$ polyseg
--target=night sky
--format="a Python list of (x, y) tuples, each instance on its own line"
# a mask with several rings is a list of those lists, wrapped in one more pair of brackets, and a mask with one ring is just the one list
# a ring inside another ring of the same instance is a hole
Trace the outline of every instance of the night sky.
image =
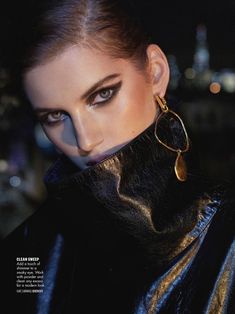
[(147, 26), (151, 30), (155, 40), (167, 54), (175, 54), (177, 58), (180, 67), (184, 68), (191, 65), (195, 46), (195, 38), (196, 26), (202, 22), (207, 28), (208, 43), (210, 54), (210, 64), (212, 69), (231, 68), (235, 68), (235, 0), (214, 1), (208, 0), (185, 1), (187, 0), (174, 1), (164, 0), (160, 1), (156, 0), (142, 1), (143, 9), (143, 16)]

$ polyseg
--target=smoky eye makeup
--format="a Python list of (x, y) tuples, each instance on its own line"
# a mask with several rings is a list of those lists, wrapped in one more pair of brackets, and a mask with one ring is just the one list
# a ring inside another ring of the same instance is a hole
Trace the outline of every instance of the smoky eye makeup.
[(69, 115), (65, 112), (61, 110), (57, 110), (49, 112), (40, 115), (38, 116), (38, 120), (41, 124), (50, 126), (51, 125), (55, 125), (65, 120), (68, 116)]
[(92, 106), (96, 106), (110, 102), (120, 89), (122, 84), (122, 81), (120, 81), (116, 83), (108, 86), (103, 87), (96, 91), (88, 97), (87, 101), (88, 105)]
[[(122, 85), (122, 81), (120, 81), (116, 83), (108, 86), (103, 87), (96, 91), (91, 94), (87, 99), (87, 105), (94, 107), (102, 106), (111, 102), (120, 89)], [(61, 110), (57, 109), (59, 110), (53, 110), (43, 113), (37, 115), (37, 118), (39, 122), (43, 125), (49, 126), (53, 126), (57, 125), (67, 119), (69, 115), (65, 111)]]

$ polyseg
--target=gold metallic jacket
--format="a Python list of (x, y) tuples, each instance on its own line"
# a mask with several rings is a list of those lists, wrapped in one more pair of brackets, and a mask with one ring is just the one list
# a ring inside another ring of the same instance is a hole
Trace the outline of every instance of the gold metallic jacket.
[[(45, 180), (48, 191), (48, 198), (43, 206), (7, 237), (1, 243), (1, 301), (2, 313), (51, 314), (91, 314), (95, 313), (108, 314), (151, 314), (155, 313), (178, 314), (235, 314), (235, 213), (233, 189), (225, 184), (212, 186), (198, 171), (196, 159), (191, 149), (184, 157), (188, 166), (188, 180), (184, 182), (178, 181), (174, 173), (175, 154), (159, 144), (154, 136), (154, 124), (120, 150), (102, 162), (80, 172), (66, 157), (61, 156), (48, 171)], [(42, 291), (33, 293), (22, 287), (16, 293), (16, 260), (21, 257), (36, 257), (41, 263), (37, 266), (43, 273), (43, 284)], [(170, 141), (175, 130), (168, 130)]]

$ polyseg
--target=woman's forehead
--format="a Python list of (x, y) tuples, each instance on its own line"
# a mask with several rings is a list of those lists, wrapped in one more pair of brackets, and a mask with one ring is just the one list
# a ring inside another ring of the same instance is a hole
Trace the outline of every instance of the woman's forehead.
[(36, 66), (27, 72), (24, 77), (24, 84), (27, 94), (32, 95), (35, 100), (35, 94), (39, 103), (52, 102), (60, 101), (64, 97), (78, 97), (99, 81), (107, 77), (112, 76), (113, 80), (117, 76), (121, 77), (126, 76), (127, 79), (136, 72), (139, 75), (130, 61), (118, 58), (114, 59), (107, 54), (102, 53), (93, 49), (83, 48), (76, 46), (74, 46), (65, 50), (54, 58), (46, 63), (38, 66)]
[(98, 71), (103, 72), (107, 71), (108, 72), (110, 71), (110, 67), (115, 68), (119, 67), (125, 69), (128, 63), (132, 63), (126, 59), (118, 58), (114, 58), (107, 53), (103, 52), (99, 50), (90, 48), (86, 48), (75, 45), (72, 46), (67, 48), (62, 51), (62, 52), (40, 64), (33, 67), (25, 73), (25, 77), (34, 73), (40, 76), (40, 74), (61, 73), (65, 74), (66, 72), (69, 73), (77, 72), (75, 76), (85, 75), (87, 71), (89, 75), (91, 75)]

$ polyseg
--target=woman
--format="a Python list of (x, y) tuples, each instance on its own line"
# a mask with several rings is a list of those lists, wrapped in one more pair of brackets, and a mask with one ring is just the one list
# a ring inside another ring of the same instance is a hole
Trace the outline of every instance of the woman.
[[(48, 189), (48, 198), (41, 208), (5, 239), (3, 245), (2, 286), (5, 297), (2, 304), (7, 306), (4, 313), (15, 313), (16, 309), (25, 313), (137, 313), (235, 313), (234, 294), (235, 279), (233, 267), (235, 263), (234, 250), (234, 216), (229, 190), (221, 186), (213, 188), (198, 174), (197, 165), (192, 153), (192, 147), (182, 120), (168, 105), (164, 99), (169, 79), (169, 70), (166, 58), (159, 46), (151, 43), (125, 4), (111, 1), (70, 0), (34, 3), (29, 9), (31, 13), (30, 21), (20, 20), (21, 31), (20, 42), (14, 50), (14, 70), (21, 73), (23, 88), (47, 135), (61, 153), (58, 159), (46, 173), (45, 182)], [(15, 261), (24, 261), (29, 257), (41, 262), (37, 266), (44, 276), (42, 290), (35, 293), (26, 289), (19, 280), (16, 288)], [(10, 285), (3, 284), (5, 277)]]

